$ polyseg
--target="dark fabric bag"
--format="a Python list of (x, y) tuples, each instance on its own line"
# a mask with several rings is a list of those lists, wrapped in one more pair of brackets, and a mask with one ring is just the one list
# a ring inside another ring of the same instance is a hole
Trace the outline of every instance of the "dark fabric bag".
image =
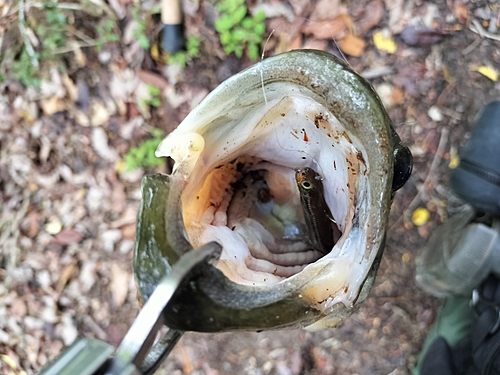
[(473, 326), (471, 337), (466, 337), (453, 347), (449, 345), (445, 338), (437, 336), (428, 349), (421, 365), (420, 375), (500, 375), (500, 278), (491, 274), (482, 284), (474, 294), (472, 303), (476, 316)]
[(500, 375), (500, 280), (495, 276), (490, 276), (482, 285), (478, 299), (474, 306), (478, 316), (474, 326), (472, 338), (472, 353), (474, 361), (481, 375)]

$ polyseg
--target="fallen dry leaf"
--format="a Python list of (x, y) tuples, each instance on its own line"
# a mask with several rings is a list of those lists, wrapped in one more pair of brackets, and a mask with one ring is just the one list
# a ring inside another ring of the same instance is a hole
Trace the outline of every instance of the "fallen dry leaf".
[(122, 234), (124, 238), (132, 240), (135, 240), (136, 229), (136, 225), (134, 224), (129, 224), (131, 225), (126, 225), (122, 227), (121, 228)]
[(251, 8), (251, 14), (255, 15), (262, 11), (263, 11), (268, 19), (270, 18), (283, 17), (290, 21), (295, 21), (295, 15), (292, 8), (287, 4), (281, 2), (277, 3), (270, 3), (262, 2)]
[(17, 362), (16, 360), (8, 355), (4, 354), (3, 353), (0, 357), (1, 362), (2, 361), (13, 370), (16, 371), (18, 367)]
[(389, 28), (393, 34), (399, 34), (411, 18), (414, 1), (409, 1), (405, 4), (405, 0), (384, 0), (386, 8), (389, 13)]
[(348, 28), (345, 17), (338, 16), (335, 19), (327, 21), (311, 22), (307, 22), (302, 29), (302, 32), (307, 35), (311, 35), (317, 39), (339, 39), (345, 36), (347, 32)]
[(123, 2), (119, 0), (108, 0), (108, 2), (110, 6), (116, 14), (118, 18), (118, 19), (122, 20), (126, 15), (126, 10)]
[(65, 267), (62, 271), (59, 277), (57, 289), (57, 293), (61, 293), (67, 283), (77, 269), (76, 263), (74, 262)]
[(454, 169), (459, 166), (460, 162), (460, 158), (457, 152), (456, 148), (452, 147), (450, 150), (450, 155), (448, 168), (449, 167), (450, 169)]
[(89, 109), (89, 113), (90, 121), (92, 126), (100, 126), (107, 122), (109, 120), (110, 114), (108, 110), (104, 104), (100, 101), (96, 100), (93, 100), (91, 104)]
[(20, 317), (21, 317), (25, 316), (27, 312), (27, 308), (26, 303), (22, 299), (16, 298), (12, 301), (11, 307), (10, 305), (10, 310), (13, 316)]
[(429, 221), (430, 217), (430, 213), (429, 212), (426, 208), (420, 207), (413, 212), (412, 217), (412, 221), (415, 226), (421, 226), (425, 224)]
[(393, 105), (399, 105), (403, 101), (404, 95), (404, 91), (397, 87), (394, 87), (392, 93)]
[(108, 138), (104, 130), (99, 127), (95, 127), (92, 132), (92, 146), (98, 155), (102, 158), (108, 161), (113, 162), (117, 160), (118, 156), (115, 150), (110, 147), (108, 143)]
[(365, 42), (360, 38), (352, 34), (347, 34), (344, 38), (338, 41), (338, 45), (341, 50), (345, 53), (352, 56), (359, 57), (363, 53), (365, 46)]
[(62, 229), (62, 224), (60, 220), (58, 219), (53, 219), (44, 226), (45, 231), (49, 234), (54, 235), (58, 234)]
[(444, 117), (442, 113), (442, 112), (438, 106), (431, 106), (428, 111), (428, 115), (433, 121), (438, 122), (442, 121)]
[(40, 227), (40, 216), (38, 212), (34, 211), (28, 214), (28, 228), (27, 233), (26, 233), (29, 238), (33, 238), (39, 233)]
[(499, 75), (498, 71), (494, 68), (489, 66), (484, 65), (482, 66), (472, 66), (470, 67), (470, 71), (476, 71), (493, 81), (495, 82), (499, 79)]
[(378, 25), (383, 15), (384, 10), (383, 5), (381, 0), (372, 0), (364, 9), (363, 15), (359, 19), (355, 20), (355, 22), (357, 29), (358, 35), (363, 36), (372, 28)]
[(158, 88), (162, 90), (166, 88), (168, 84), (167, 80), (162, 76), (148, 71), (143, 70), (139, 70), (135, 72), (137, 76), (143, 83), (149, 84)]
[(192, 362), (191, 357), (188, 353), (185, 346), (181, 344), (182, 345), (178, 345), (179, 349), (180, 357), (184, 374), (191, 374), (195, 369)]
[[(113, 193), (111, 197), (112, 208), (114, 212), (119, 213), (123, 212), (127, 206), (127, 196), (125, 190), (125, 186), (116, 176), (116, 172), (111, 170), (108, 174), (108, 179), (111, 185)], [(119, 161), (118, 164), (123, 161)]]
[(463, 4), (459, 4), (459, 5), (454, 6), (453, 10), (458, 19), (460, 23), (465, 23), (468, 19), (468, 11), (467, 7)]
[(297, 35), (292, 39), (287, 35), (283, 33), (278, 36), (278, 42), (275, 48), (276, 55), (277, 54), (285, 52), (292, 50), (300, 49), (302, 45), (302, 35), (301, 33), (297, 33)]
[(275, 37), (284, 39), (278, 39), (278, 43), (282, 43), (285, 41), (290, 41), (295, 39), (299, 36), (302, 37), (302, 29), (304, 25), (308, 21), (304, 18), (297, 18), (292, 22), (284, 18), (281, 17), (268, 20), (268, 29), (273, 30), (273, 37), (265, 42), (265, 51), (271, 51), (274, 47), (273, 42), (275, 42)]
[(330, 21), (335, 19), (338, 15), (343, 14), (347, 14), (347, 8), (343, 5), (342, 5), (340, 0), (319, 0), (316, 5), (310, 16), (310, 20), (314, 22), (321, 21)]
[(78, 76), (76, 84), (77, 88), (77, 102), (80, 109), (86, 114), (91, 103), (90, 92), (90, 90), (87, 84), (83, 78), (79, 77)]
[(69, 74), (63, 73), (61, 79), (63, 84), (70, 100), (73, 102), (76, 102), (78, 98), (78, 88), (68, 75)]
[(112, 264), (112, 271), (111, 289), (113, 301), (115, 307), (121, 307), (125, 302), (128, 294), (129, 276), (128, 272), (121, 269), (117, 264)]
[(158, 44), (156, 43), (151, 46), (150, 51), (150, 55), (154, 61), (162, 65), (167, 64), (168, 58), (168, 53), (165, 52), (160, 49)]
[(113, 252), (115, 244), (122, 238), (122, 234), (120, 230), (115, 229), (113, 230), (108, 230), (102, 233), (101, 236), (102, 241), (104, 250), (108, 252)]
[(56, 113), (64, 110), (64, 101), (60, 98), (55, 95), (47, 99), (44, 99), (40, 101), (40, 105), (45, 115), (50, 116)]
[(73, 48), (72, 52), (74, 53), (74, 61), (76, 62), (77, 66), (81, 68), (85, 67), (87, 63), (87, 59), (85, 54), (83, 52), (78, 43), (79, 42), (73, 41), (68, 41), (69, 45)]
[(404, 29), (400, 35), (404, 43), (411, 46), (418, 46), (431, 45), (436, 44), (442, 41), (449, 33), (438, 30), (433, 28), (429, 28), (424, 26), (409, 26)]
[(114, 229), (122, 227), (126, 225), (132, 224), (136, 225), (135, 224), (137, 217), (137, 209), (134, 207), (128, 207), (124, 213), (116, 220), (111, 222), (109, 226), (110, 228)]
[(90, 120), (89, 118), (83, 111), (79, 110), (75, 110), (73, 113), (76, 123), (81, 126), (85, 127), (89, 127), (90, 125)]
[(64, 229), (55, 236), (55, 239), (58, 244), (63, 245), (67, 245), (80, 242), (83, 238), (83, 234), (80, 232), (73, 229)]
[[(375, 86), (375, 89), (379, 96), (383, 104), (386, 109), (392, 108), (395, 104), (394, 95), (395, 87), (393, 86), (388, 83), (383, 83)], [(400, 88), (398, 91), (401, 92)]]
[(289, 2), (293, 9), (296, 16), (301, 17), (306, 17), (305, 13), (310, 2), (309, 0), (290, 0), (287, 2)]
[(393, 54), (397, 51), (397, 46), (393, 39), (384, 35), (384, 32), (380, 31), (373, 33), (373, 41), (375, 46), (378, 50)]
[(288, 50), (291, 50), (300, 49), (302, 44), (302, 36), (299, 32), (296, 37), (291, 40), (288, 45)]
[(309, 49), (322, 50), (326, 51), (328, 44), (326, 40), (325, 40), (310, 39), (306, 41), (303, 46), (304, 49)]

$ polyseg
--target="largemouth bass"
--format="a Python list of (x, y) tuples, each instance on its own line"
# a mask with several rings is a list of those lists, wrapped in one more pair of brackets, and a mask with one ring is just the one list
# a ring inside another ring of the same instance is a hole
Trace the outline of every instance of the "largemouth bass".
[[(138, 220), (134, 265), (136, 281), (142, 298), (147, 299), (161, 279), (184, 252), (214, 240), (224, 247), (216, 266), (207, 266), (188, 288), (178, 291), (165, 314), (167, 325), (173, 329), (209, 332), (236, 330), (258, 330), (307, 326), (313, 329), (338, 325), (365, 299), (373, 283), (383, 250), (389, 211), (394, 192), (405, 183), (411, 172), (411, 153), (401, 142), (377, 95), (367, 82), (334, 56), (320, 51), (301, 50), (270, 57), (230, 78), (208, 95), (158, 147), (157, 156), (170, 156), (176, 161), (171, 175), (145, 176), (142, 187), (143, 198)], [(331, 248), (320, 252), (308, 245), (306, 226), (295, 178), (295, 169), (310, 168), (321, 174), (325, 200), (341, 234)]]

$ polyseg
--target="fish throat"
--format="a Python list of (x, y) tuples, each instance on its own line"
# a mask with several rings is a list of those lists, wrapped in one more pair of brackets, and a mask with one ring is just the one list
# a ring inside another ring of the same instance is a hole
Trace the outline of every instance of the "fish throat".
[[(332, 113), (319, 103), (290, 85), (277, 96), (278, 91), (270, 91), (267, 103), (247, 107), (247, 112), (237, 117), (222, 113), (216, 121), (221, 124), (219, 129), (196, 133), (186, 133), (178, 138), (171, 154), (184, 147), (197, 152), (185, 153), (185, 162), (179, 166), (190, 170), (182, 200), (184, 222), (189, 240), (196, 247), (215, 240), (224, 247), (217, 267), (230, 279), (243, 285), (272, 285), (297, 275), (310, 265), (324, 258), (335, 258), (342, 255), (345, 236), (351, 228), (357, 209), (355, 205), (357, 190), (365, 187), (367, 166), (362, 158), (363, 148), (353, 135), (349, 135)], [(309, 197), (305, 204), (296, 180), (296, 169), (309, 168), (323, 179), (312, 182), (322, 188), (320, 194)]]

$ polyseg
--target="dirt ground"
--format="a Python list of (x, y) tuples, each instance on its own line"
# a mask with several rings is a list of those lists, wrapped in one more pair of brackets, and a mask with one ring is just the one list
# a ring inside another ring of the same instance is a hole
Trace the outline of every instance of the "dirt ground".
[[(105, 45), (100, 53), (76, 49), (64, 55), (65, 75), (58, 69), (48, 69), (51, 84), (30, 90), (9, 75), (0, 86), (0, 374), (34, 374), (79, 336), (97, 338), (118, 346), (138, 310), (132, 267), (136, 215), (140, 199), (140, 180), (144, 174), (166, 171), (166, 166), (125, 171), (122, 160), (129, 149), (149, 138), (154, 127), (170, 132), (209, 91), (233, 74), (252, 64), (248, 57), (225, 56), (213, 26), (218, 9), (208, 0), (184, 1), (186, 33), (200, 38), (200, 56), (189, 61), (185, 69), (162, 64), (126, 36), (125, 30), (131, 19), (132, 0), (109, 0), (107, 8), (121, 15), (119, 40)], [(423, 293), (414, 283), (415, 258), (434, 228), (449, 217), (448, 203), (454, 200), (448, 187), (449, 166), (464, 145), (479, 109), (499, 95), (500, 83), (494, 73), (500, 71), (500, 4), (496, 1), (485, 1), (337, 0), (274, 0), (264, 3), (249, 2), (251, 12), (266, 4), (266, 30), (265, 57), (296, 48), (315, 48), (339, 55), (339, 45), (351, 66), (369, 80), (379, 94), (404, 143), (412, 149), (415, 170), (409, 182), (395, 195), (384, 256), (374, 287), (364, 305), (339, 328), (315, 332), (300, 330), (253, 333), (185, 334), (163, 366), (159, 374), (344, 374), (409, 374), (441, 302)], [(4, 54), (11, 26), (19, 20), (13, 4), (0, 0), (0, 34)], [(148, 82), (161, 89), (161, 106), (142, 109), (139, 93)], [(415, 208), (427, 208), (431, 218), (417, 227), (411, 218)], [(153, 41), (159, 29), (150, 23), (146, 32)], [(93, 18), (76, 18), (84, 32)], [(346, 45), (345, 38), (355, 38), (355, 42)], [(144, 13), (151, 2), (143, 2)]]

